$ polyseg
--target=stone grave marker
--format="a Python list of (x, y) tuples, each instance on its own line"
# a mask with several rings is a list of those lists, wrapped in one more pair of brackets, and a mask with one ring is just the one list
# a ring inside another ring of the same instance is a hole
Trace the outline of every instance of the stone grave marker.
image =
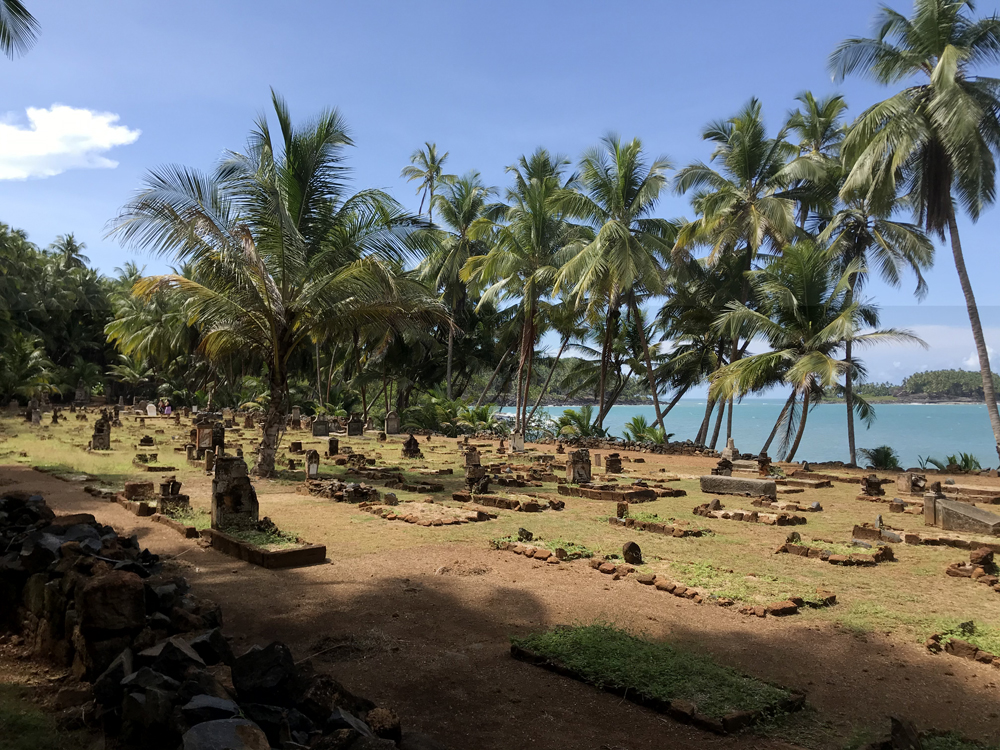
[(90, 446), (92, 450), (102, 450), (104, 451), (111, 450), (110, 439), (110, 425), (106, 418), (103, 416), (94, 423), (94, 430), (91, 441)]
[(514, 432), (511, 436), (511, 450), (515, 453), (520, 453), (524, 452), (524, 436), (522, 432)]
[(423, 458), (419, 443), (411, 433), (403, 444), (402, 449), (402, 456), (405, 458), (414, 459)]
[(592, 467), (589, 450), (587, 449), (578, 449), (570, 452), (567, 462), (567, 473), (566, 478), (567, 482), (577, 484), (584, 483), (588, 483), (592, 481)]
[(330, 428), (329, 421), (324, 416), (317, 416), (315, 420), (312, 422), (311, 429), (311, 433), (313, 437), (329, 437), (330, 433)]
[(622, 462), (620, 454), (616, 453), (611, 453), (606, 457), (605, 464), (605, 474), (618, 474), (622, 473)]
[(350, 437), (358, 437), (363, 436), (364, 426), (359, 413), (352, 413), (351, 417), (347, 424), (347, 435)]
[(220, 457), (216, 463), (212, 485), (211, 522), (212, 528), (224, 530), (231, 526), (249, 525), (258, 521), (259, 507), (256, 493), (249, 478), (245, 461), (237, 457)]
[(152, 403), (148, 403), (146, 406), (146, 415), (149, 417), (155, 417), (157, 414), (156, 406)]
[(339, 451), (339, 439), (335, 437), (328, 438), (328, 443), (327, 456), (330, 457), (338, 455)]
[(314, 450), (308, 450), (306, 453), (305, 463), (306, 469), (306, 479), (317, 479), (319, 476), (320, 456), (318, 451)]
[(384, 430), (387, 435), (399, 434), (400, 426), (400, 419), (398, 413), (394, 410), (386, 413), (384, 424)]

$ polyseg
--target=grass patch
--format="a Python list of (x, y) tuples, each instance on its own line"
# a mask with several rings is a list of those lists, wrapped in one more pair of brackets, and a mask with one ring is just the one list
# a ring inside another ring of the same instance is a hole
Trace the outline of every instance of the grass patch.
[(995, 744), (991, 745), (983, 744), (965, 739), (954, 733), (929, 735), (922, 738), (922, 746), (924, 750), (997, 750), (1000, 746)]
[(300, 545), (297, 535), (289, 532), (283, 531), (267, 518), (263, 518), (254, 524), (242, 527), (230, 527), (222, 530), (226, 533), (246, 543), (259, 548), (270, 550), (275, 550)]
[(184, 509), (179, 508), (167, 514), (169, 518), (186, 526), (190, 526), (200, 530), (210, 528), (211, 524), (211, 514), (206, 510), (189, 507)]
[(939, 631), (943, 637), (942, 641), (947, 641), (954, 637), (971, 643), (981, 650), (994, 654), (1000, 654), (1000, 629), (971, 622), (959, 623), (951, 622)]
[(792, 694), (788, 691), (741, 674), (730, 668), (719, 665), (710, 657), (681, 650), (667, 644), (648, 641), (608, 625), (595, 624), (587, 626), (564, 627), (513, 639), (512, 643), (570, 669), (586, 681), (598, 687), (634, 692), (643, 697), (661, 701), (685, 700), (695, 704), (700, 712), (717, 720), (734, 711), (770, 711)]
[(11, 685), (0, 685), (0, 739), (0, 745), (6, 750), (73, 750), (85, 746), (82, 738), (75, 734), (66, 732), (58, 729), (54, 717), (44, 713), (27, 700), (23, 688)]

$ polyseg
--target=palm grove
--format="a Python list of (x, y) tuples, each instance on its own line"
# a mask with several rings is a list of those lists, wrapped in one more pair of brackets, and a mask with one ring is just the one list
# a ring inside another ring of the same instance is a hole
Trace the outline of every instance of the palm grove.
[[(130, 247), (163, 256), (175, 265), (172, 273), (148, 277), (130, 264), (108, 279), (87, 268), (82, 245), (70, 234), (41, 251), (16, 230), (0, 226), (1, 386), (3, 398), (58, 397), (79, 383), (115, 394), (169, 397), (178, 403), (239, 405), (262, 412), (263, 437), (256, 463), (259, 474), (270, 474), (286, 413), (293, 403), (324, 414), (401, 412), (404, 425), (453, 433), (490, 427), (497, 404), (514, 406), (515, 429), (601, 435), (611, 406), (626, 396), (648, 396), (656, 418), (632, 422), (628, 435), (637, 440), (666, 441), (670, 412), (687, 391), (708, 382), (709, 397), (696, 441), (713, 446), (733, 432), (734, 404), (747, 394), (781, 387), (788, 398), (765, 446), (793, 459), (813, 407), (830, 392), (845, 397), (850, 461), (856, 461), (855, 420), (870, 421), (874, 411), (854, 386), (866, 377), (861, 351), (884, 342), (920, 342), (906, 331), (883, 328), (865, 288), (873, 277), (896, 287), (911, 277), (917, 297), (926, 293), (923, 273), (932, 265), (934, 236), (948, 242), (965, 296), (991, 425), (1000, 447), (1000, 422), (986, 344), (964, 258), (959, 226), (980, 216), (995, 198), (995, 161), (1000, 145), (1000, 81), (978, 73), (1000, 59), (1000, 18), (977, 16), (969, 0), (916, 0), (910, 18), (883, 7), (870, 37), (845, 40), (829, 58), (834, 79), (862, 75), (885, 86), (891, 95), (851, 120), (843, 97), (803, 94), (781, 128), (769, 133), (760, 101), (751, 100), (732, 115), (703, 127), (709, 159), (676, 168), (667, 157), (651, 155), (640, 140), (608, 135), (574, 162), (542, 147), (513, 161), (503, 188), (485, 184), (479, 173), (449, 174), (447, 153), (426, 142), (401, 172), (421, 194), (416, 215), (383, 191), (348, 191), (350, 134), (340, 112), (328, 110), (306, 124), (296, 124), (282, 98), (273, 95), (273, 116), (258, 118), (243, 150), (227, 152), (211, 172), (175, 166), (156, 168), (111, 224), (111, 234)], [(36, 29), (17, 0), (1, 0), (0, 45), (9, 57), (26, 49)], [(594, 405), (554, 423), (539, 421), (538, 407), (550, 392), (592, 398)], [(690, 198), (691, 217), (657, 217), (658, 203), (670, 191)], [(541, 352), (543, 337), (559, 346)]]

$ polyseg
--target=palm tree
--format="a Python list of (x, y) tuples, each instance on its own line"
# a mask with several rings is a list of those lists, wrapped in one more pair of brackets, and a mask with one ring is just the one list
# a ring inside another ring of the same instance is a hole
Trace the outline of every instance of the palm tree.
[(272, 101), (280, 132), (275, 140), (265, 115), (259, 116), (244, 153), (229, 152), (211, 176), (185, 167), (163, 167), (147, 175), (145, 188), (122, 209), (111, 230), (125, 243), (172, 256), (193, 266), (192, 278), (176, 273), (142, 279), (135, 289), (143, 297), (168, 288), (184, 297), (189, 320), (201, 328), (201, 350), (212, 359), (236, 352), (260, 358), (268, 370), (269, 399), (256, 466), (258, 475), (271, 476), (289, 392), (289, 359), (309, 344), (310, 337), (335, 330), (348, 338), (369, 327), (380, 330), (432, 324), (442, 319), (444, 310), (427, 298), (420, 284), (396, 272), (400, 261), (412, 253), (409, 241), (417, 222), (385, 194), (367, 189), (351, 196), (343, 191), (348, 171), (342, 164), (344, 147), (351, 145), (342, 116), (335, 110), (324, 111), (308, 128), (296, 128), (284, 101), (272, 91)]
[(593, 239), (579, 243), (579, 252), (562, 267), (556, 289), (562, 284), (569, 285), (580, 300), (587, 294), (606, 305), (606, 338), (602, 346), (598, 425), (602, 426), (605, 413), (605, 383), (615, 321), (623, 304), (636, 325), (644, 357), (647, 379), (655, 410), (657, 427), (663, 427), (657, 383), (645, 327), (640, 321), (639, 301), (645, 296), (661, 294), (665, 287), (665, 272), (677, 235), (677, 223), (652, 216), (661, 195), (667, 186), (667, 171), (672, 165), (662, 156), (647, 164), (639, 138), (623, 143), (618, 135), (610, 134), (603, 138), (600, 145), (587, 151), (579, 164), (581, 191), (565, 191), (559, 202), (568, 215), (579, 218), (594, 229)]
[(91, 260), (81, 252), (86, 249), (86, 244), (77, 241), (73, 233), (69, 233), (65, 235), (59, 235), (48, 249), (59, 257), (62, 269), (67, 271), (73, 269), (84, 268)]
[(840, 147), (846, 132), (842, 117), (848, 106), (841, 95), (833, 95), (817, 100), (811, 92), (806, 91), (795, 98), (803, 105), (791, 113), (786, 124), (786, 131), (798, 137), (799, 166), (806, 164), (817, 169), (821, 180), (812, 179), (802, 181), (787, 192), (799, 201), (799, 226), (804, 228), (810, 212), (825, 208), (835, 200), (839, 186), (834, 178), (838, 172), (834, 167), (838, 161)]
[[(715, 262), (721, 255), (734, 254), (740, 258), (743, 271), (748, 273), (761, 249), (776, 252), (795, 235), (794, 196), (788, 192), (799, 181), (822, 176), (822, 171), (809, 159), (795, 159), (799, 150), (786, 139), (787, 129), (783, 129), (773, 138), (768, 137), (759, 100), (751, 99), (736, 115), (728, 119), (711, 123), (703, 130), (702, 137), (716, 145), (710, 161), (719, 163), (720, 170), (702, 162), (695, 162), (679, 171), (675, 180), (675, 191), (681, 194), (693, 191), (692, 204), (699, 218), (683, 227), (678, 236), (676, 254), (685, 255), (698, 244), (710, 247), (709, 262)], [(733, 337), (728, 358), (732, 363), (740, 357), (740, 337)], [(749, 301), (750, 285), (744, 282), (737, 300), (743, 304)], [(730, 402), (726, 436), (731, 438), (733, 409)]]
[[(907, 331), (889, 329), (859, 332), (864, 327), (873, 328), (878, 325), (877, 311), (870, 305), (848, 299), (852, 275), (865, 273), (866, 269), (856, 260), (843, 267), (835, 255), (806, 241), (784, 247), (782, 255), (760, 270), (751, 272), (749, 276), (761, 305), (761, 310), (752, 310), (742, 303), (732, 301), (716, 324), (723, 329), (739, 329), (749, 332), (750, 338), (766, 339), (770, 351), (745, 357), (717, 371), (711, 387), (712, 395), (723, 398), (761, 390), (781, 381), (793, 387), (789, 405), (793, 408), (796, 397), (801, 398), (801, 417), (786, 460), (793, 460), (804, 432), (811, 399), (822, 394), (822, 389), (834, 385), (850, 365), (836, 357), (848, 339), (858, 348), (884, 342), (923, 342)], [(792, 409), (786, 407), (778, 421), (793, 414)]]
[(505, 194), (510, 205), (503, 210), (500, 221), (483, 220), (472, 230), (475, 237), (489, 240), (491, 247), (486, 255), (470, 257), (462, 272), (462, 279), (485, 287), (478, 305), (491, 304), (501, 299), (517, 299), (523, 321), (516, 398), (515, 432), (523, 430), (528, 422), (528, 400), (535, 348), (544, 311), (539, 304), (551, 294), (568, 243), (581, 233), (567, 223), (554, 200), (573, 183), (563, 175), (569, 161), (562, 157), (553, 157), (544, 149), (538, 149), (529, 157), (521, 156), (517, 164), (508, 167), (506, 171), (514, 176), (515, 184)]
[[(897, 221), (891, 219), (903, 201), (893, 197), (876, 206), (867, 194), (853, 195), (830, 219), (818, 238), (823, 242), (829, 242), (831, 251), (839, 257), (843, 270), (856, 261), (862, 268), (875, 268), (884, 282), (895, 287), (900, 286), (902, 273), (908, 268), (918, 279), (914, 294), (920, 299), (927, 292), (922, 272), (932, 266), (934, 251), (933, 245), (921, 229), (913, 224)], [(853, 361), (853, 343), (849, 338), (845, 344), (845, 360), (849, 365), (845, 371), (844, 397), (847, 409), (847, 423), (850, 464), (856, 464), (856, 446), (854, 424), (855, 407), (853, 385), (855, 367), (850, 366)], [(847, 299), (849, 303), (864, 287), (868, 274), (859, 272), (851, 276)]]
[(437, 206), (443, 222), (451, 231), (446, 233), (423, 261), (416, 272), (420, 279), (441, 293), (451, 312), (452, 320), (449, 324), (446, 381), (446, 397), (451, 399), (453, 395), (452, 371), (456, 328), (467, 302), (467, 287), (460, 274), (470, 257), (487, 253), (488, 244), (482, 237), (473, 234), (472, 228), (476, 221), (487, 215), (491, 208), (488, 201), (495, 193), (495, 188), (484, 186), (478, 172), (472, 171), (461, 177), (445, 180), (443, 191), (432, 198), (432, 205)]
[(419, 181), (417, 191), (421, 196), (421, 201), (418, 213), (422, 214), (425, 198), (428, 203), (428, 218), (432, 223), (434, 206), (435, 190), (437, 184), (455, 176), (443, 174), (443, 165), (449, 155), (448, 151), (439, 156), (435, 143), (425, 142), (425, 148), (414, 151), (410, 158), (411, 164), (403, 168), (400, 175), (410, 181)]
[(39, 25), (36, 19), (29, 13), (20, 0), (0, 0), (0, 49), (8, 58), (12, 59), (16, 56), (26, 54), (36, 41)]
[(844, 145), (854, 165), (842, 189), (848, 194), (861, 190), (876, 194), (887, 189), (894, 194), (896, 181), (901, 181), (910, 195), (918, 221), (927, 231), (944, 239), (947, 230), (958, 276), (963, 290), (981, 370), (985, 401), (1000, 456), (1000, 417), (983, 330), (972, 286), (967, 272), (956, 218), (955, 201), (959, 200), (974, 222), (995, 197), (995, 156), (1000, 147), (1000, 80), (972, 74), (976, 66), (995, 63), (1000, 57), (1000, 19), (996, 15), (980, 19), (969, 17), (975, 6), (971, 0), (916, 0), (911, 19), (885, 6), (877, 13), (874, 37), (845, 39), (831, 55), (830, 68), (839, 81), (856, 71), (884, 85), (908, 83), (915, 77), (920, 80), (865, 111), (854, 123)]

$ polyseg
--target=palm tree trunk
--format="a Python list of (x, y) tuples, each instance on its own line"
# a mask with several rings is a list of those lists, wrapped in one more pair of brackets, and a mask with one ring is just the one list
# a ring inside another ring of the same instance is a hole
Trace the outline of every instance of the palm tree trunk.
[(527, 369), (524, 387), (524, 392), (522, 402), (522, 409), (523, 413), (522, 420), (522, 430), (526, 432), (527, 426), (527, 414), (530, 386), (533, 369), (534, 341), (534, 333), (533, 316), (529, 331), (529, 343)]
[(710, 447), (713, 450), (715, 450), (720, 432), (721, 425), (724, 414), (726, 410), (727, 401), (719, 401), (719, 411), (716, 420)]
[(637, 303), (633, 297), (630, 305), (632, 309), (633, 321), (635, 323), (643, 350), (647, 373), (648, 382), (651, 393), (656, 417), (656, 421), (653, 427), (663, 428), (663, 416), (660, 408), (658, 396), (658, 389), (652, 365), (650, 351), (643, 324), (639, 314)]
[(547, 376), (537, 399), (527, 419), (528, 423), (532, 419), (546, 393), (559, 361), (569, 341), (570, 336), (564, 336), (560, 348)]
[(989, 357), (977, 305), (965, 263), (955, 216), (954, 205), (949, 208), (949, 223), (950, 239), (956, 268), (966, 301), (971, 327), (979, 361), (983, 384), (984, 398), (995, 439), (997, 455), (1000, 459), (1000, 420)]
[(795, 439), (786, 460), (788, 462), (792, 462), (797, 451), (804, 433), (809, 409), (809, 390), (807, 385), (803, 395), (802, 412)]
[(481, 406), (483, 401), (489, 390), (492, 386), (502, 366), (512, 350), (507, 350), (502, 356), (475, 405), (477, 407)]
[(856, 467), (856, 454), (855, 431), (853, 405), (853, 374), (852, 351), (852, 343), (849, 339), (845, 344), (845, 360), (847, 365), (847, 369), (845, 375), (845, 399), (847, 411), (847, 427), (849, 451), (849, 464)]
[(707, 438), (707, 433), (711, 415), (715, 402), (714, 400), (706, 396), (706, 408), (702, 423), (696, 436), (695, 441), (696, 444), (704, 446)]
[(762, 454), (766, 454), (773, 440), (776, 436), (777, 432), (787, 413), (793, 404), (797, 394), (794, 388), (791, 394), (782, 409), (767, 439), (760, 452)]
[(284, 400), (287, 384), (287, 373), (278, 370), (272, 366), (272, 376), (270, 380), (270, 399), (263, 424), (262, 438), (258, 448), (257, 463), (255, 474), (259, 477), (271, 477), (274, 472), (279, 435), (285, 424)]
[(605, 338), (602, 347), (601, 363), (599, 379), (599, 415), (596, 425), (599, 429), (602, 428), (605, 409), (605, 399), (606, 383), (610, 345), (611, 333), (611, 308), (609, 303), (609, 308), (606, 320), (606, 325)]
[(522, 326), (522, 332), (520, 348), (520, 355), (517, 378), (515, 398), (515, 432), (520, 432), (524, 429), (521, 423), (521, 402), (524, 384), (524, 374), (527, 356), (526, 347), (526, 343), (528, 335), (528, 323), (527, 318)]
[(681, 387), (663, 411), (663, 416), (666, 417), (688, 390), (692, 386), (686, 385)]
[(317, 380), (316, 384), (317, 388), (316, 396), (318, 400), (322, 397), (322, 387), (321, 372), (320, 355), (319, 342), (317, 341), (315, 345), (316, 374)]
[(446, 374), (446, 380), (447, 384), (446, 389), (448, 399), (452, 400), (452, 371), (453, 355), (454, 333), (454, 324), (452, 323), (449, 328)]

